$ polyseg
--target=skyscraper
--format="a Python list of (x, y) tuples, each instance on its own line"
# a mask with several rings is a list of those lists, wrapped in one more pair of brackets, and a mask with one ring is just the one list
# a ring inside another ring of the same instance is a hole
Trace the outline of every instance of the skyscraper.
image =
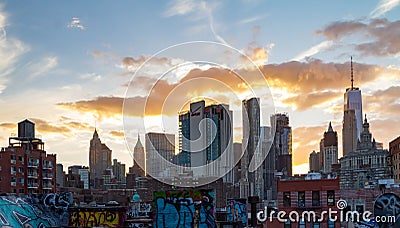
[(95, 187), (96, 189), (96, 179), (101, 179), (103, 175), (103, 171), (111, 167), (111, 161), (112, 151), (103, 143), (101, 141), (99, 137), (96, 128), (93, 135), (93, 137), (90, 142), (89, 155), (89, 161), (90, 175), (91, 185)]
[(138, 171), (140, 171), (140, 175), (143, 176), (145, 176), (146, 168), (146, 160), (144, 148), (141, 142), (139, 134), (138, 135), (138, 139), (136, 144), (134, 148), (133, 158), (133, 167), (138, 168), (139, 168)]
[(343, 156), (347, 154), (356, 150), (357, 145), (357, 141), (360, 140), (360, 133), (361, 135), (363, 121), (362, 116), (362, 100), (361, 91), (358, 87), (354, 87), (353, 66), (351, 57), (351, 87), (346, 89), (346, 91), (344, 94), (344, 113), (342, 134), (343, 140)]
[(271, 116), (272, 129), (275, 129), (275, 134), (274, 141), (271, 148), (271, 152), (275, 153), (276, 161), (275, 165), (275, 169), (280, 172), (285, 176), (292, 176), (292, 130), (290, 125), (289, 127), (289, 116), (286, 114), (278, 113)]
[[(217, 104), (205, 106), (205, 102), (204, 100), (196, 102), (190, 104), (190, 111), (179, 114), (179, 147), (178, 164), (182, 166), (187, 166), (196, 167), (206, 165), (214, 161), (222, 155), (225, 151), (229, 154), (232, 155), (233, 151), (232, 144), (233, 146), (232, 117), (232, 112), (227, 104)], [(208, 166), (206, 172), (208, 173), (194, 173), (195, 177), (197, 175), (215, 176), (219, 174), (220, 168), (225, 169), (225, 167), (212, 166)], [(221, 161), (227, 168), (233, 166), (233, 156), (227, 156), (226, 157), (226, 161)], [(224, 178), (224, 181), (233, 182), (233, 173), (229, 172)]]
[(313, 151), (309, 156), (309, 171), (312, 172), (319, 172), (321, 168), (320, 165), (320, 152)]
[(244, 153), (241, 162), (242, 162), (241, 166), (242, 170), (241, 172), (240, 193), (240, 197), (246, 198), (255, 194), (257, 190), (255, 184), (256, 178), (255, 172), (250, 173), (248, 169), (251, 161), (254, 157), (254, 154), (259, 153), (255, 150), (259, 150), (258, 145), (260, 138), (260, 107), (259, 98), (253, 98), (242, 101), (242, 111), (243, 133), (243, 137), (242, 144), (244, 148)]
[(323, 172), (328, 173), (330, 173), (332, 164), (337, 164), (338, 162), (338, 143), (337, 132), (333, 130), (332, 126), (330, 121), (328, 129), (324, 134), (323, 141), (323, 147), (321, 152), (323, 153)]
[(145, 137), (146, 157), (146, 173), (154, 177), (163, 177), (168, 176), (168, 173), (171, 167), (171, 164), (173, 160), (175, 153), (175, 134), (158, 133), (150, 132), (151, 133), (146, 133)]

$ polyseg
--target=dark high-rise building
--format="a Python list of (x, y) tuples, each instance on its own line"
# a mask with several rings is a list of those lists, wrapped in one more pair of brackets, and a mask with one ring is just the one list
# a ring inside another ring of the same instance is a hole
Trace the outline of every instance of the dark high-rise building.
[[(197, 167), (209, 164), (216, 160), (225, 152), (231, 155), (233, 150), (232, 145), (233, 136), (232, 125), (232, 111), (229, 110), (229, 106), (225, 104), (220, 104), (205, 106), (205, 102), (204, 100), (196, 102), (190, 104), (190, 111), (179, 114), (179, 152), (177, 162), (180, 166)], [(195, 176), (218, 176), (223, 169), (228, 169), (229, 167), (233, 167), (233, 156), (226, 156), (227, 161), (221, 161), (225, 167), (220, 167), (213, 165), (209, 165), (205, 171), (207, 173), (194, 173)], [(224, 176), (224, 181), (233, 182), (233, 173), (231, 172)]]
[(99, 180), (103, 178), (103, 173), (105, 169), (111, 168), (111, 163), (112, 151), (103, 143), (101, 141), (99, 137), (96, 128), (93, 135), (93, 137), (90, 142), (89, 155), (89, 159), (90, 177), (91, 185), (97, 188), (97, 186), (95, 186), (96, 180), (97, 179)]
[(134, 148), (133, 158), (133, 167), (138, 168), (137, 171), (140, 173), (137, 173), (141, 176), (145, 176), (146, 174), (146, 156), (143, 145), (142, 145), (139, 134), (138, 135), (138, 139), (136, 144)]
[[(242, 144), (244, 149), (244, 153), (241, 162), (241, 174), (240, 193), (240, 197), (244, 198), (255, 195), (261, 189), (256, 189), (256, 172), (249, 172), (249, 167), (251, 160), (255, 158), (255, 154), (262, 148), (258, 148), (260, 137), (260, 107), (259, 98), (253, 98), (242, 101), (242, 111), (243, 133), (243, 137)], [(260, 166), (259, 169), (263, 169)]]
[(321, 170), (320, 163), (320, 152), (313, 151), (309, 156), (309, 171), (312, 172), (319, 172)]
[(347, 155), (347, 154), (356, 150), (357, 146), (357, 141), (361, 140), (360, 135), (361, 134), (363, 121), (362, 116), (362, 102), (361, 89), (354, 87), (353, 70), (353, 65), (351, 60), (351, 87), (346, 89), (344, 96), (344, 108), (343, 127), (342, 132), (343, 142), (343, 156)]
[(172, 166), (173, 159), (175, 154), (175, 134), (156, 133), (150, 132), (152, 133), (146, 133), (145, 137), (146, 157), (146, 173), (151, 175), (153, 177), (168, 177), (170, 169)]
[(35, 127), (34, 123), (28, 120), (18, 123), (18, 137), (10, 137), (8, 147), (2, 148), (0, 154), (0, 192), (3, 193), (30, 194), (39, 194), (54, 193), (56, 190), (56, 154), (47, 154), (44, 148), (44, 142), (40, 139), (35, 137)]
[(272, 115), (271, 118), (272, 129), (275, 129), (275, 135), (273, 144), (271, 149), (275, 154), (276, 163), (275, 164), (275, 168), (277, 172), (281, 172), (285, 176), (292, 176), (292, 130), (290, 125), (289, 127), (289, 117), (287, 114), (277, 113), (279, 114)]
[(333, 130), (331, 123), (329, 123), (329, 125), (328, 130), (324, 133), (323, 142), (323, 147), (321, 151), (322, 154), (323, 152), (323, 172), (328, 173), (332, 172), (331, 171), (331, 166), (334, 164), (338, 164), (338, 143), (337, 132)]

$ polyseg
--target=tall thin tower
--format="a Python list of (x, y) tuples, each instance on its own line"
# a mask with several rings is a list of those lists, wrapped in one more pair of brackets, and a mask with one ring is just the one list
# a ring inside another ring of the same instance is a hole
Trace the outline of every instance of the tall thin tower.
[(351, 59), (351, 87), (346, 89), (346, 91), (344, 94), (344, 111), (342, 135), (343, 139), (343, 156), (351, 152), (356, 150), (357, 145), (357, 141), (360, 140), (360, 136), (362, 128), (363, 121), (362, 116), (362, 100), (361, 91), (358, 87), (354, 87), (354, 80), (353, 69), (352, 56)]

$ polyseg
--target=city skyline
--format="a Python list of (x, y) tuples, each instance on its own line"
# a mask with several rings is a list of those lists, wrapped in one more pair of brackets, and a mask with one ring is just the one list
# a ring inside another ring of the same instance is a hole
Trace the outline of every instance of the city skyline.
[[(126, 85), (134, 71), (151, 55), (171, 45), (192, 40), (207, 40), (226, 43), (235, 47), (247, 54), (260, 68), (266, 77), (274, 100), (276, 113), (289, 113), (293, 138), (293, 173), (306, 173), (308, 169), (308, 155), (314, 150), (318, 151), (320, 141), (330, 121), (338, 136), (339, 158), (342, 154), (343, 95), (350, 84), (350, 56), (353, 56), (354, 85), (362, 91), (363, 113), (367, 113), (371, 131), (378, 142), (387, 148), (390, 141), (397, 137), (400, 126), (399, 114), (400, 80), (399, 49), (400, 34), (398, 1), (382, 0), (360, 4), (356, 2), (338, 1), (327, 3), (316, 1), (286, 4), (274, 2), (246, 1), (231, 3), (226, 1), (214, 2), (174, 1), (167, 3), (129, 3), (113, 4), (101, 2), (95, 7), (83, 2), (81, 7), (47, 1), (38, 3), (10, 1), (0, 5), (0, 55), (4, 61), (0, 64), (0, 137), (0, 146), (5, 147), (10, 134), (17, 133), (16, 123), (27, 118), (35, 122), (38, 135), (46, 144), (45, 151), (57, 154), (57, 160), (66, 167), (77, 164), (88, 165), (89, 142), (96, 126), (104, 143), (112, 149), (114, 158), (124, 161), (133, 161), (123, 139), (122, 113), (122, 103)], [(154, 67), (156, 71), (172, 65), (175, 60), (162, 57)], [(204, 68), (199, 68), (201, 73), (214, 73), (217, 78), (226, 76), (226, 72), (213, 68)], [(150, 84), (151, 79), (143, 75), (134, 81), (145, 87)], [(167, 120), (178, 122), (177, 112), (165, 116)], [(211, 95), (201, 85), (197, 95), (202, 96)], [(184, 68), (181, 78), (190, 78), (192, 71)], [(241, 131), (240, 126), (234, 126), (235, 142), (241, 142), (236, 133)], [(137, 122), (140, 117), (134, 110), (128, 115)], [(234, 116), (240, 116), (241, 111), (228, 103), (234, 112)], [(134, 135), (140, 134), (142, 138), (146, 131), (138, 127)], [(150, 131), (163, 132), (162, 128), (151, 125)], [(176, 82), (167, 81), (165, 86), (176, 87)], [(136, 137), (130, 143), (135, 145)], [(138, 126), (133, 122), (132, 129)], [(296, 12), (301, 7), (302, 13)], [(126, 162), (128, 167), (133, 164)]]

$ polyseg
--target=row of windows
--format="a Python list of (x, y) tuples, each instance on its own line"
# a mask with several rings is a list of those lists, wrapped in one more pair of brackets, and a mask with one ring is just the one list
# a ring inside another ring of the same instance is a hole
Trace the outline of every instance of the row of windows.
[[(304, 228), (308, 227), (313, 228), (319, 228), (321, 227), (319, 222), (308, 223), (306, 227), (306, 222), (304, 220), (300, 220), (298, 223), (298, 227), (300, 228)], [(335, 221), (328, 219), (327, 223), (327, 227), (330, 228), (334, 228), (335, 226)], [(284, 225), (284, 228), (291, 228), (291, 224), (289, 219), (288, 218)]]
[[(320, 191), (312, 191), (312, 197), (311, 206), (321, 206), (322, 202), (321, 201)], [(305, 191), (301, 191), (297, 192), (297, 206), (300, 207), (305, 207), (306, 205), (305, 195)], [(291, 192), (284, 192), (283, 195), (283, 206), (287, 207), (291, 207), (292, 205)], [(330, 206), (334, 206), (335, 202), (335, 194), (334, 190), (328, 190), (327, 193), (327, 205)]]

